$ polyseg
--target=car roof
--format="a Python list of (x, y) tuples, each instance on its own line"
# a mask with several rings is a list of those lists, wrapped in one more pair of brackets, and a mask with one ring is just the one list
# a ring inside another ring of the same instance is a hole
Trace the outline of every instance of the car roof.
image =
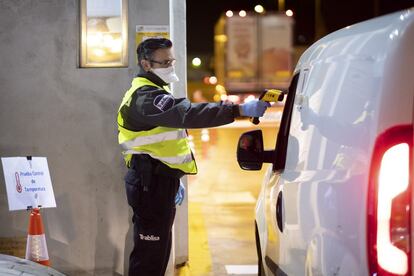
[(301, 57), (296, 67), (295, 71), (314, 62), (318, 62), (328, 59), (351, 59), (356, 57), (363, 58), (380, 59), (386, 56), (400, 43), (407, 37), (403, 36), (408, 28), (413, 29), (414, 23), (414, 8), (412, 8), (379, 17), (349, 26), (329, 34), (316, 42), (307, 49)]

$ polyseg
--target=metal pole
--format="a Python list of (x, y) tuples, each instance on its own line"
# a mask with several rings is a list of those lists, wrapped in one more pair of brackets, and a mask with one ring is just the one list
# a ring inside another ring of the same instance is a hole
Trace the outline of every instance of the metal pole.
[(321, 9), (321, 0), (316, 0), (315, 3), (315, 41), (321, 38), (327, 34), (327, 33), (324, 21), (323, 16)]
[(285, 0), (278, 0), (278, 11), (283, 12), (285, 11)]
[(380, 15), (380, 1), (378, 0), (374, 0), (374, 16), (376, 17)]
[[(170, 37), (173, 43), (173, 50), (177, 61), (175, 68), (180, 81), (172, 84), (172, 92), (175, 97), (187, 97), (187, 66), (186, 43), (186, 0), (169, 0), (170, 22)], [(177, 207), (177, 211), (174, 225), (173, 234), (172, 257), (175, 265), (182, 265), (188, 262), (189, 257), (188, 246), (188, 193), (187, 193), (184, 201), (181, 206)], [(187, 192), (188, 190), (187, 177), (183, 177), (182, 179)]]

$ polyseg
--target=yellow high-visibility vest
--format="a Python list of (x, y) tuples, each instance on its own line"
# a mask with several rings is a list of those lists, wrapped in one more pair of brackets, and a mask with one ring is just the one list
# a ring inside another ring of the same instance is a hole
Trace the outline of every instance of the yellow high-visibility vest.
[(197, 167), (188, 142), (187, 133), (185, 129), (170, 128), (158, 126), (150, 130), (140, 131), (132, 131), (124, 128), (124, 122), (120, 110), (125, 105), (130, 106), (134, 92), (141, 87), (146, 86), (153, 86), (170, 92), (168, 86), (160, 87), (144, 77), (137, 77), (133, 79), (131, 88), (126, 93), (119, 108), (117, 119), (119, 133), (118, 138), (119, 144), (124, 148), (123, 155), (128, 166), (133, 154), (148, 154), (153, 158), (159, 160), (171, 168), (180, 170), (187, 174), (193, 174), (197, 173)]

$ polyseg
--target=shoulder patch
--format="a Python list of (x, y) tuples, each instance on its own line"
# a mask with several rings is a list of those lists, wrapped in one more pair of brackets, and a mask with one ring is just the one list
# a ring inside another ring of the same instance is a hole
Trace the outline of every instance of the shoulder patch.
[(166, 111), (171, 108), (172, 108), (175, 102), (175, 100), (173, 96), (169, 94), (164, 94), (156, 96), (153, 102), (153, 105), (161, 111)]

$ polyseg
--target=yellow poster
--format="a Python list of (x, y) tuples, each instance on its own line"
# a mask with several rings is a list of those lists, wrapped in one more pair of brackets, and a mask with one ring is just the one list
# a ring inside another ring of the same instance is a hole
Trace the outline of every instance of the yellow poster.
[(136, 28), (136, 47), (144, 40), (151, 37), (160, 37), (169, 38), (169, 26), (167, 25), (137, 25)]

